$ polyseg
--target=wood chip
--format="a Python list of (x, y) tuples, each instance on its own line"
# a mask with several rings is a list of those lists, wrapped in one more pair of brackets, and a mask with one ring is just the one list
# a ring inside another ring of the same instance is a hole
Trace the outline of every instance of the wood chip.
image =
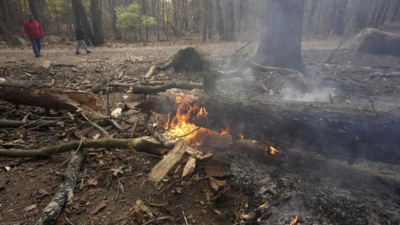
[(102, 209), (105, 208), (108, 202), (108, 200), (100, 200), (100, 201), (93, 205), (94, 206), (87, 211), (91, 214), (95, 214)]

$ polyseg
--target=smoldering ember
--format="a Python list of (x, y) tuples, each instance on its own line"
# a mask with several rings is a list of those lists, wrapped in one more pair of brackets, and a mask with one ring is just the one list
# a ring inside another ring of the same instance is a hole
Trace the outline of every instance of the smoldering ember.
[(89, 224), (242, 225), (246, 224), (287, 225), (357, 225), (400, 224), (400, 1), (378, 0), (136, 0), (129, 1), (69, 0), (6, 0), (0, 3), (0, 225)]

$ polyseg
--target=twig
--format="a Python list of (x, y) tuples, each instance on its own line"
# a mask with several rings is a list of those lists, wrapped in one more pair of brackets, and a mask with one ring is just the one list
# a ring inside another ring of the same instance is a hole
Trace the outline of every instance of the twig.
[(127, 207), (126, 207), (122, 210), (114, 217), (114, 221), (116, 221), (119, 216), (125, 211)]
[(202, 127), (199, 127), (190, 132), (184, 135), (176, 137), (172, 137), (175, 139), (178, 138), (182, 138), (187, 136), (195, 132), (201, 128)]
[(154, 222), (162, 220), (173, 220), (173, 218), (169, 216), (163, 216), (165, 217), (160, 217), (156, 219), (151, 220), (143, 224), (143, 225), (147, 225)]
[(82, 115), (87, 121), (87, 122), (100, 132), (103, 136), (103, 138), (108, 138), (110, 137), (107, 131), (105, 130), (101, 127), (95, 123), (89, 120), (84, 114), (83, 112)]
[(182, 179), (178, 179), (178, 180), (172, 182), (157, 193), (158, 194), (152, 195), (155, 196), (160, 195), (162, 193), (174, 184), (178, 182), (182, 181)]
[(182, 212), (186, 225), (188, 225), (187, 219), (183, 210), (182, 211)]
[(74, 225), (72, 222), (71, 223), (67, 217), (67, 216), (66, 214), (64, 218), (66, 222), (70, 225)]
[(135, 134), (137, 129), (138, 121), (139, 120), (136, 120), (133, 126), (132, 131), (131, 137), (132, 139)]
[(238, 53), (243, 49), (252, 43), (254, 41), (251, 41), (249, 42), (237, 50), (232, 56), (232, 57), (236, 55)]

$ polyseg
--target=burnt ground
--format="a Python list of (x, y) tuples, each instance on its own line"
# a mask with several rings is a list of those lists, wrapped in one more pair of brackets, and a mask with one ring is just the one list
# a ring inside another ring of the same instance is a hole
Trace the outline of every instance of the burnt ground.
[[(172, 169), (160, 185), (143, 183), (147, 175), (160, 158), (142, 153), (135, 154), (130, 150), (90, 149), (86, 150), (87, 157), (78, 179), (72, 203), (66, 207), (56, 224), (139, 224), (131, 215), (131, 210), (139, 199), (148, 205), (157, 218), (167, 216), (173, 218), (151, 223), (156, 224), (184, 224), (183, 212), (189, 224), (238, 224), (238, 216), (244, 214), (254, 217), (252, 224), (289, 224), (298, 215), (298, 224), (400, 224), (400, 216), (398, 210), (400, 203), (400, 167), (398, 163), (376, 162), (360, 158), (351, 166), (344, 158), (333, 155), (319, 154), (317, 150), (295, 145), (290, 147), (276, 146), (283, 150), (276, 156), (266, 156), (262, 159), (253, 156), (243, 149), (240, 153), (227, 151), (217, 154), (212, 162), (200, 162), (191, 176), (181, 181), (182, 166), (187, 161), (186, 157)], [(386, 104), (398, 108), (400, 81), (399, 57), (353, 53), (346, 45), (336, 52), (330, 63), (325, 61), (337, 45), (337, 41), (309, 41), (304, 44), (303, 56), (310, 73), (320, 84), (307, 94), (291, 91), (286, 78), (278, 73), (261, 74), (247, 70), (240, 62), (240, 57), (232, 60), (229, 56), (234, 52), (233, 44), (212, 44), (198, 47), (210, 53), (216, 66), (221, 70), (242, 70), (242, 76), (220, 90), (234, 92), (244, 99), (252, 96), (255, 92), (268, 98), (307, 101), (330, 101), (329, 92), (333, 97), (333, 102), (365, 104)], [(46, 59), (56, 64), (71, 64), (78, 67), (54, 67), (50, 74), (55, 84), (92, 91), (111, 74), (121, 74), (119, 82), (145, 84), (143, 76), (152, 64), (165, 62), (173, 54), (188, 43), (180, 43), (176, 46), (150, 44), (142, 46), (111, 43), (106, 46), (96, 49), (92, 55), (73, 56), (73, 47), (49, 46), (44, 58), (31, 58), (29, 48), (1, 50), (1, 77), (27, 80), (40, 78), (40, 67)], [(67, 161), (72, 153), (63, 153), (47, 159), (12, 159), (0, 158), (0, 224), (33, 224), (59, 187), (62, 179), (49, 173), (50, 169), (65, 170)], [(36, 129), (23, 136), (24, 129), (1, 129), (2, 149), (33, 149), (55, 145), (77, 139), (76, 135), (65, 137), (64, 133), (72, 127), (66, 123), (65, 127)], [(22, 120), (27, 113), (35, 115), (45, 110), (35, 107), (22, 106), (18, 111), (12, 104), (0, 102), (1, 119)], [(154, 74), (153, 81), (168, 81), (172, 80), (201, 81), (198, 75), (187, 73), (176, 73), (172, 69)], [(129, 88), (115, 88), (110, 95), (112, 110), (122, 101), (137, 102), (143, 100), (145, 96), (126, 93)], [(227, 181), (223, 193), (214, 200), (209, 196), (212, 191), (208, 175)], [(123, 113), (123, 118), (130, 120), (142, 120), (142, 114), (133, 108)], [(83, 136), (90, 139), (97, 136), (96, 131), (82, 128)], [(122, 138), (124, 133), (108, 126), (108, 132)], [(229, 172), (220, 174), (220, 168), (214, 165), (229, 166)], [(122, 123), (124, 129), (130, 130), (131, 125)], [(141, 123), (138, 131), (146, 135)], [(249, 83), (257, 88), (245, 88)], [(101, 99), (105, 100), (105, 94), (100, 92)], [(104, 208), (97, 210), (102, 204), (107, 204)]]

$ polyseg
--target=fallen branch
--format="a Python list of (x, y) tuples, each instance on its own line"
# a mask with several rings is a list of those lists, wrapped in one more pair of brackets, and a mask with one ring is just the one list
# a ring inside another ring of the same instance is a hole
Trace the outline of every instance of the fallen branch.
[(0, 120), (0, 128), (19, 128), (23, 126), (24, 127), (28, 127), (45, 126), (43, 125), (50, 126), (54, 126), (56, 125), (58, 121), (14, 121), (4, 120)]
[(172, 167), (182, 159), (183, 155), (186, 151), (187, 145), (186, 141), (185, 141), (181, 139), (176, 142), (176, 143), (174, 148), (159, 162), (153, 167), (147, 179), (149, 180), (157, 183), (162, 180)]
[(0, 149), (0, 157), (16, 158), (27, 157), (47, 157), (57, 153), (60, 153), (79, 149), (77, 150), (88, 148), (105, 148), (116, 149), (114, 148), (123, 149), (131, 149), (133, 150), (147, 152), (158, 155), (161, 155), (161, 148), (164, 148), (161, 144), (151, 137), (146, 136), (141, 138), (131, 139), (116, 139), (108, 138), (104, 139), (88, 140), (80, 141), (75, 141), (59, 145), (33, 150), (6, 150)]
[(55, 223), (63, 208), (65, 204), (70, 202), (73, 197), (73, 191), (75, 187), (76, 181), (82, 165), (85, 157), (83, 150), (79, 150), (73, 156), (64, 174), (65, 178), (64, 182), (60, 185), (59, 189), (48, 205), (47, 205), (38, 221), (37, 220), (36, 225), (49, 225)]
[(201, 89), (203, 88), (203, 84), (202, 83), (182, 82), (172, 82), (163, 85), (151, 86), (142, 85), (128, 84), (120, 83), (116, 83), (110, 84), (114, 86), (125, 87), (126, 87), (130, 88), (129, 92), (135, 94), (150, 94), (159, 92), (163, 92), (169, 89), (175, 88), (187, 90), (197, 89)]
[(150, 78), (153, 74), (155, 70), (157, 70), (162, 71), (167, 69), (172, 66), (173, 62), (173, 59), (172, 59), (165, 64), (166, 65), (161, 66), (157, 66), (155, 65), (151, 67), (149, 71), (145, 76), (145, 78)]
[(232, 56), (232, 57), (236, 55), (238, 53), (243, 49), (252, 43), (254, 41), (251, 41), (249, 42), (237, 50)]

